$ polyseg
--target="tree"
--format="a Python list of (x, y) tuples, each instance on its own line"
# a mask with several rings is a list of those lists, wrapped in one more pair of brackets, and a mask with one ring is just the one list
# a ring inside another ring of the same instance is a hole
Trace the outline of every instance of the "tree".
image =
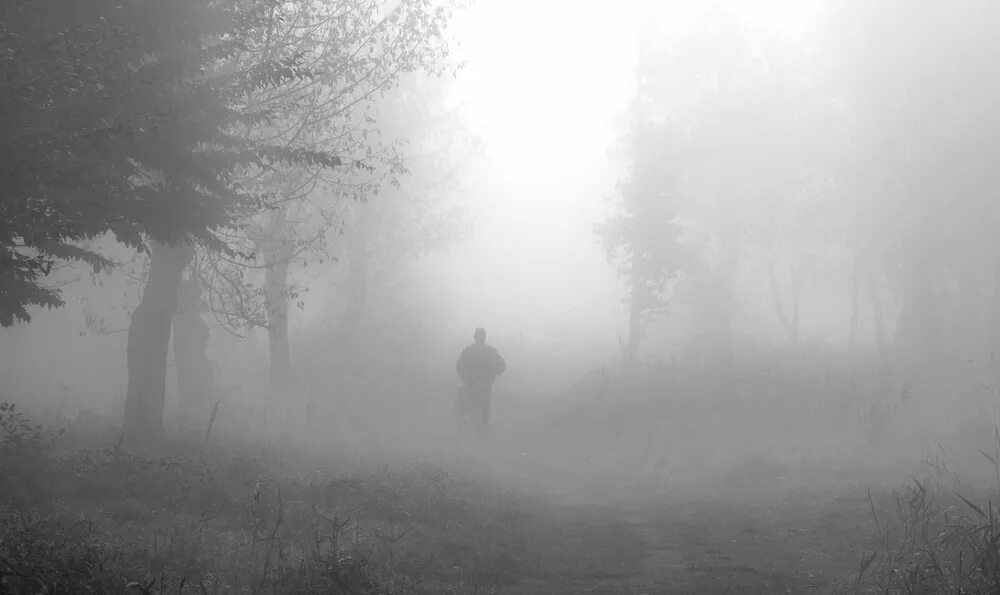
[(200, 262), (209, 266), (200, 276), (226, 278), (224, 287), (207, 295), (215, 310), (225, 312), (226, 322), (244, 327), (268, 329), (271, 397), (277, 397), (291, 390), (293, 374), (288, 322), (290, 303), (303, 307), (305, 290), (295, 280), (296, 268), (328, 259), (330, 236), (336, 236), (350, 217), (351, 203), (362, 202), (377, 195), (386, 180), (395, 181), (405, 170), (400, 144), (379, 137), (386, 118), (379, 113), (382, 97), (397, 85), (401, 76), (414, 71), (440, 75), (448, 69), (444, 33), (454, 5), (417, 0), (367, 2), (356, 0), (335, 4), (290, 0), (277, 4), (267, 17), (272, 26), (265, 41), (241, 58), (248, 62), (265, 59), (280, 50), (302, 57), (304, 65), (317, 75), (282, 87), (257, 89), (248, 100), (257, 111), (271, 115), (265, 123), (248, 123), (241, 132), (247, 137), (276, 143), (299, 144), (339, 155), (347, 166), (331, 172), (313, 163), (278, 171), (256, 172), (244, 182), (267, 199), (267, 209), (248, 220), (232, 240), (257, 256), (246, 264), (211, 256)]
[(689, 226), (702, 266), (685, 277), (696, 296), (695, 310), (701, 319), (704, 348), (716, 360), (728, 360), (732, 354), (734, 321), (742, 308), (739, 296), (760, 290), (769, 295), (777, 326), (793, 346), (800, 343), (806, 287), (820, 277), (817, 273), (831, 256), (830, 242), (845, 229), (833, 201), (833, 152), (830, 147), (835, 123), (832, 94), (817, 72), (815, 57), (805, 49), (788, 46), (715, 6), (697, 17), (688, 35), (665, 39), (649, 56), (645, 92), (657, 112), (674, 124), (684, 140), (672, 159), (677, 195), (684, 197), (675, 208)]
[(174, 360), (177, 372), (177, 391), (179, 396), (181, 417), (192, 421), (206, 412), (207, 398), (213, 392), (213, 371), (206, 354), (206, 348), (210, 331), (201, 316), (201, 299), (202, 289), (197, 278), (189, 278), (181, 282), (178, 298), (178, 306), (172, 322), (174, 349)]
[(132, 314), (128, 332), (127, 354), (128, 382), (124, 412), (126, 428), (133, 437), (142, 436), (141, 432), (159, 432), (162, 426), (167, 358), (172, 320), (177, 307), (177, 298), (183, 272), (191, 258), (192, 250), (190, 244), (170, 245), (154, 241), (149, 242), (152, 255), (149, 274), (142, 299)]
[(68, 2), (17, 1), (5, 3), (0, 11), (0, 111), (4, 128), (0, 145), (0, 288), (0, 325), (9, 326), (17, 321), (30, 321), (29, 306), (61, 307), (60, 291), (44, 287), (42, 281), (60, 258), (78, 258), (99, 269), (111, 264), (100, 255), (74, 245), (74, 241), (97, 235), (112, 227), (125, 238), (137, 239), (124, 217), (129, 204), (123, 197), (137, 168), (121, 160), (104, 159), (104, 149), (117, 140), (116, 128), (128, 125), (114, 97), (107, 100), (102, 89), (133, 90), (129, 80), (114, 69), (133, 56), (117, 56), (117, 48), (123, 44), (100, 19), (100, 2), (76, 2), (73, 11), (66, 11)]
[(336, 167), (339, 158), (298, 145), (274, 144), (231, 134), (239, 123), (267, 121), (269, 114), (257, 112), (244, 100), (253, 89), (280, 85), (312, 75), (297, 56), (282, 54), (239, 69), (235, 57), (248, 50), (267, 25), (268, 3), (143, 0), (117, 5), (91, 0), (71, 4), (22, 0), (6, 6), (3, 31), (6, 113), (8, 126), (2, 177), (7, 181), (3, 204), (4, 271), (14, 271), (4, 278), (2, 323), (28, 318), (25, 305), (59, 305), (58, 295), (37, 285), (55, 258), (79, 258), (103, 267), (108, 260), (73, 243), (111, 231), (120, 242), (151, 253), (150, 279), (130, 325), (128, 354), (129, 384), (125, 414), (126, 429), (141, 436), (161, 430), (167, 342), (180, 279), (195, 243), (215, 251), (231, 252), (219, 233), (261, 206), (261, 200), (234, 182), (233, 176), (253, 168), (267, 169), (283, 163)]
[(853, 148), (845, 160), (855, 174), (857, 191), (867, 202), (866, 216), (872, 223), (873, 245), (891, 283), (899, 294), (899, 311), (895, 326), (894, 349), (897, 360), (916, 381), (943, 377), (941, 366), (951, 359), (982, 359), (991, 350), (1000, 297), (995, 293), (998, 256), (994, 239), (999, 213), (993, 196), (997, 181), (993, 159), (1000, 147), (1000, 120), (991, 105), (998, 66), (987, 58), (1000, 49), (992, 32), (1000, 12), (995, 4), (978, 0), (966, 0), (946, 6), (893, 2), (874, 3), (850, 2), (838, 7), (828, 27), (839, 59), (835, 76), (852, 117)]
[(642, 334), (649, 317), (661, 310), (669, 301), (670, 282), (684, 266), (687, 259), (686, 249), (680, 242), (682, 229), (677, 222), (680, 135), (669, 123), (661, 120), (651, 104), (647, 86), (654, 75), (653, 31), (647, 27), (639, 42), (639, 61), (636, 73), (636, 91), (627, 116), (628, 126), (622, 145), (626, 163), (626, 177), (617, 184), (619, 213), (595, 228), (604, 243), (605, 251), (627, 283), (628, 335), (622, 347), (623, 361), (627, 367), (635, 363)]
[(684, 132), (684, 149), (676, 154), (677, 190), (685, 199), (680, 211), (700, 232), (699, 261), (703, 264), (690, 280), (697, 285), (697, 305), (706, 349), (717, 361), (731, 358), (733, 321), (737, 308), (737, 280), (745, 255), (744, 231), (753, 212), (750, 203), (758, 199), (780, 165), (768, 156), (775, 147), (767, 123), (773, 119), (768, 102), (767, 65), (753, 39), (737, 20), (715, 7), (702, 13), (689, 35), (677, 40), (676, 46), (659, 48), (650, 61), (649, 94), (654, 104)]
[(449, 89), (447, 79), (410, 75), (386, 95), (380, 106), (380, 134), (390, 145), (399, 147), (399, 156), (406, 169), (396, 180), (381, 185), (377, 194), (364, 201), (351, 204), (347, 214), (347, 230), (341, 248), (348, 270), (345, 281), (347, 307), (342, 326), (343, 347), (347, 348), (364, 319), (368, 301), (382, 289), (399, 287), (396, 282), (411, 261), (425, 254), (441, 250), (452, 244), (465, 230), (466, 224), (461, 210), (447, 205), (447, 200), (462, 188), (461, 173), (476, 154), (476, 143), (462, 134), (460, 124), (461, 108), (445, 105)]
[(683, 268), (687, 250), (679, 242), (682, 229), (676, 221), (676, 196), (671, 177), (672, 162), (666, 126), (647, 125), (632, 132), (628, 144), (629, 174), (618, 186), (620, 213), (597, 227), (610, 260), (616, 264), (620, 275), (625, 278), (627, 290), (628, 335), (623, 347), (623, 360), (627, 366), (635, 363), (643, 330), (650, 316), (660, 311), (669, 302), (670, 280)]
[[(186, 58), (196, 60), (201, 72), (215, 71), (206, 79), (213, 82), (208, 97), (191, 97), (200, 101), (213, 100), (221, 106), (223, 118), (208, 123), (197, 120), (204, 109), (203, 103), (190, 103), (191, 111), (175, 114), (175, 133), (182, 133), (187, 125), (198, 124), (209, 138), (196, 138), (192, 145), (182, 136), (178, 147), (197, 155), (201, 146), (213, 147), (225, 160), (213, 164), (214, 191), (207, 198), (214, 199), (227, 195), (237, 198), (252, 197), (251, 208), (225, 211), (224, 221), (229, 228), (236, 227), (245, 216), (267, 206), (267, 200), (247, 192), (241, 175), (249, 171), (276, 171), (276, 166), (333, 168), (342, 164), (341, 159), (302, 142), (276, 142), (272, 139), (252, 138), (239, 132), (249, 126), (271, 126), (279, 116), (275, 112), (260, 109), (252, 100), (252, 94), (259, 89), (286, 87), (316, 75), (305, 64), (301, 55), (285, 49), (262, 54), (255, 51), (255, 44), (269, 44), (275, 7), (274, 3), (257, 5), (245, 13), (236, 8), (234, 28), (218, 33), (222, 46), (231, 45), (222, 62), (211, 50), (214, 46), (210, 37), (197, 37), (200, 48)], [(172, 274), (157, 284), (156, 267), (150, 267), (150, 280), (139, 306), (133, 316), (129, 334), (129, 389), (126, 401), (126, 427), (136, 433), (158, 433), (162, 427), (163, 377), (161, 370), (169, 337), (169, 324), (163, 325), (161, 319), (169, 321), (175, 311), (180, 275), (173, 272), (184, 269), (191, 257), (190, 250), (179, 251), (175, 249), (167, 253), (174, 258), (172, 267), (161, 269)], [(186, 98), (184, 91), (198, 91), (204, 83), (197, 78), (179, 78), (172, 86), (175, 105)], [(209, 250), (233, 254), (228, 244), (212, 235)], [(260, 59), (247, 62), (242, 54), (259, 55)], [(159, 58), (165, 62), (174, 58), (168, 53)], [(167, 171), (175, 176), (188, 173), (182, 169), (177, 172)]]
[[(219, 142), (217, 122), (226, 122), (237, 112), (228, 100), (266, 73), (279, 77), (292, 74), (295, 64), (288, 62), (262, 65), (261, 71), (209, 78), (205, 66), (238, 50), (239, 40), (222, 38), (235, 27), (252, 27), (253, 14), (224, 3), (142, 0), (115, 7), (98, 0), (55, 2), (19, 0), (4, 5), (0, 31), (3, 111), (5, 125), (0, 176), (4, 181), (2, 248), (3, 267), (1, 324), (30, 319), (26, 305), (59, 306), (58, 292), (42, 288), (38, 282), (58, 259), (79, 258), (101, 269), (110, 261), (76, 243), (110, 231), (127, 246), (142, 247), (145, 234), (167, 242), (186, 236), (219, 248), (214, 231), (227, 224), (229, 212), (246, 204), (246, 197), (221, 185), (218, 174), (263, 156), (233, 142)], [(183, 113), (183, 125), (174, 125)]]

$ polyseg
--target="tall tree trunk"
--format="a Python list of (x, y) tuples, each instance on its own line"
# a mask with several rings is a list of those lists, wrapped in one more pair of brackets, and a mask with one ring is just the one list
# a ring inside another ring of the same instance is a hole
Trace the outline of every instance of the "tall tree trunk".
[(629, 304), (629, 319), (628, 336), (625, 343), (622, 347), (623, 363), (626, 368), (630, 368), (636, 363), (641, 336), (642, 326), (643, 299), (641, 294), (642, 288), (636, 280), (633, 280), (631, 294)]
[(874, 260), (870, 257), (865, 264), (866, 280), (867, 290), (872, 311), (875, 343), (880, 354), (885, 355), (886, 347), (885, 328), (884, 315), (881, 302), (877, 278), (877, 271)]
[(348, 246), (349, 254), (349, 270), (347, 284), (347, 293), (348, 301), (346, 315), (343, 326), (344, 346), (351, 345), (363, 319), (368, 295), (369, 261), (368, 232), (367, 228), (370, 217), (368, 204), (358, 205), (359, 214), (351, 234)]
[(938, 301), (935, 293), (933, 277), (936, 273), (929, 258), (929, 248), (921, 249), (919, 254), (913, 254), (904, 269), (904, 280), (901, 306), (894, 340), (896, 357), (901, 360), (905, 383), (916, 388), (924, 388), (926, 381), (932, 379), (939, 363), (938, 358), (943, 338), (940, 327)]
[(801, 334), (800, 325), (801, 317), (800, 313), (801, 307), (802, 292), (805, 280), (805, 265), (800, 263), (791, 274), (792, 324), (792, 329), (793, 335), (792, 339), (794, 348), (798, 349), (801, 341)]
[(277, 399), (282, 395), (286, 395), (291, 388), (292, 382), (292, 371), (288, 333), (288, 261), (290, 254), (285, 247), (278, 247), (266, 253), (266, 269), (265, 292), (269, 348), (269, 376), (272, 399)]
[(174, 359), (176, 366), (180, 414), (186, 424), (196, 423), (208, 414), (209, 397), (212, 391), (212, 374), (211, 365), (206, 355), (206, 349), (209, 332), (199, 310), (201, 291), (198, 281), (193, 278), (181, 282), (177, 312), (173, 319), (174, 347)]
[(908, 273), (908, 281), (904, 289), (903, 299), (896, 336), (896, 342), (919, 358), (925, 358), (939, 343), (940, 336), (936, 303), (929, 271), (923, 270), (913, 270)]
[(772, 267), (769, 277), (772, 303), (775, 312), (793, 347), (797, 349), (800, 343), (799, 332), (799, 295), (801, 287), (801, 274), (792, 273), (791, 294), (791, 312), (787, 311), (782, 300), (778, 282), (776, 269)]
[(131, 316), (127, 342), (127, 361), (128, 381), (124, 413), (124, 425), (126, 433), (130, 438), (141, 437), (155, 437), (162, 434), (166, 381), (166, 369), (172, 318), (177, 306), (178, 289), (184, 269), (192, 258), (193, 250), (189, 244), (173, 246), (150, 241), (151, 259), (149, 274), (141, 301)]
[(741, 229), (738, 213), (726, 213), (720, 226), (721, 260), (715, 272), (712, 287), (710, 323), (712, 342), (711, 348), (713, 365), (717, 368), (721, 365), (727, 375), (730, 370), (733, 357), (732, 340), (732, 327), (737, 302), (735, 297), (737, 276), (739, 268), (741, 245)]
[(952, 273), (957, 277), (956, 284), (957, 294), (947, 310), (947, 322), (943, 326), (948, 335), (946, 342), (950, 354), (956, 358), (956, 362), (967, 361), (977, 361), (989, 352), (990, 335), (989, 331), (990, 315), (989, 309), (985, 307), (985, 298), (992, 293), (991, 288), (985, 287), (979, 268), (972, 264), (955, 266)]
[(851, 313), (849, 327), (848, 346), (852, 352), (856, 349), (858, 329), (860, 318), (860, 277), (861, 255), (858, 250), (855, 250), (852, 269), (851, 288)]
[(993, 280), (991, 309), (990, 348), (990, 353), (1000, 352), (1000, 246), (1000, 242), (995, 238), (993, 252)]

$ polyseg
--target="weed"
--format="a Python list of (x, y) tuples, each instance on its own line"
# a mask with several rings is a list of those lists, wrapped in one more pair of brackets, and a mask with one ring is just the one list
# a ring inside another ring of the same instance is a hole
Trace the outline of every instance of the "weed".
[[(878, 537), (878, 548), (862, 555), (854, 585), (855, 592), (902, 593), (970, 593), (997, 592), (1000, 588), (1000, 511), (995, 502), (1000, 495), (1000, 483), (995, 494), (985, 496), (986, 504), (976, 504), (983, 498), (964, 495), (954, 489), (958, 484), (957, 472), (951, 471), (946, 462), (943, 449), (939, 449), (941, 456), (927, 462), (931, 472), (922, 478), (915, 478), (904, 490), (892, 492), (890, 502), (894, 515), (885, 515), (880, 519), (875, 501), (869, 491), (869, 502)], [(994, 429), (994, 454), (979, 451), (993, 466), (996, 478), (1000, 478), (1000, 429)]]
[(11, 407), (5, 407), (0, 422), (7, 435), (0, 448), (0, 592), (24, 593), (47, 592), (222, 593), (306, 592), (343, 593), (496, 592), (538, 569), (538, 552), (530, 550), (543, 526), (533, 521), (518, 497), (469, 481), (460, 481), (430, 464), (343, 474), (326, 474), (311, 468), (304, 473), (272, 447), (223, 456), (219, 447), (207, 453), (205, 436), (193, 436), (191, 445), (173, 445), (189, 456), (147, 455), (130, 452), (121, 440), (100, 448), (55, 451), (36, 425)]

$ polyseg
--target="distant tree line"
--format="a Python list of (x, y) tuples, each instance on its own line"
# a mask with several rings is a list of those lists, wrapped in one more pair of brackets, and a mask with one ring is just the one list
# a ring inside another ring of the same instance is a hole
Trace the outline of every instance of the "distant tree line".
[(763, 281), (778, 325), (793, 348), (803, 344), (802, 316), (811, 291), (847, 287), (843, 339), (851, 347), (868, 344), (918, 377), (964, 360), (986, 361), (1000, 346), (1000, 201), (997, 196), (995, 157), (1000, 153), (1000, 115), (993, 107), (1000, 90), (997, 56), (1000, 42), (993, 32), (1000, 19), (1000, 5), (982, 0), (942, 3), (876, 2), (830, 2), (808, 35), (792, 44), (749, 27), (723, 12), (707, 9), (686, 36), (667, 38), (649, 24), (638, 40), (634, 98), (623, 122), (619, 156), (628, 169), (614, 198), (619, 213), (597, 228), (611, 259), (620, 271), (628, 289), (628, 338), (623, 342), (625, 361), (635, 361), (640, 340), (655, 314), (671, 309), (673, 296), (686, 294), (702, 324), (702, 349), (725, 356), (732, 343), (739, 277)]

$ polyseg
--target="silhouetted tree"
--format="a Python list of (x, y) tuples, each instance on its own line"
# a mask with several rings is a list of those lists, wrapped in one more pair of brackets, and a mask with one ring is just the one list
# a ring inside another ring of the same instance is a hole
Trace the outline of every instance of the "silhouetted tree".
[(201, 315), (201, 289), (199, 281), (195, 278), (189, 278), (181, 282), (176, 313), (173, 318), (174, 360), (177, 372), (177, 388), (181, 417), (193, 422), (201, 414), (208, 415), (207, 407), (213, 392), (213, 377), (211, 365), (206, 354), (209, 330)]
[[(266, 17), (272, 25), (267, 37), (241, 59), (248, 61), (266, 59), (275, 52), (287, 52), (300, 57), (314, 75), (278, 89), (258, 88), (247, 100), (259, 111), (269, 114), (267, 121), (247, 123), (241, 132), (248, 138), (270, 139), (277, 143), (300, 144), (339, 155), (347, 166), (331, 172), (309, 164), (267, 172), (256, 172), (243, 183), (267, 198), (267, 209), (244, 223), (236, 241), (258, 256), (247, 264), (210, 256), (201, 263), (209, 268), (200, 275), (204, 278), (225, 278), (222, 287), (212, 289), (207, 297), (215, 310), (224, 312), (225, 322), (239, 326), (264, 326), (268, 331), (271, 393), (276, 397), (291, 389), (293, 374), (288, 325), (290, 304), (304, 307), (306, 289), (294, 280), (295, 268), (330, 258), (329, 242), (350, 220), (351, 203), (374, 197), (386, 181), (394, 181), (406, 170), (399, 143), (384, 140), (379, 132), (387, 119), (378, 112), (383, 96), (396, 86), (404, 73), (440, 74), (449, 69), (444, 32), (454, 8), (450, 2), (434, 3), (425, 0), (325, 3), (291, 0), (276, 4)], [(255, 267), (263, 268), (263, 279), (255, 274)]]
[(945, 6), (894, 1), (877, 3), (847, 2), (832, 13), (829, 27), (838, 59), (834, 76), (851, 116), (852, 144), (844, 161), (850, 165), (854, 186), (865, 203), (865, 217), (872, 222), (868, 261), (882, 265), (899, 296), (899, 312), (895, 325), (894, 352), (914, 380), (938, 378), (947, 360), (982, 360), (995, 345), (1000, 298), (996, 291), (999, 256), (995, 230), (1000, 211), (993, 196), (998, 179), (993, 157), (1000, 151), (1000, 118), (992, 106), (998, 65), (988, 57), (1000, 50), (1000, 44), (993, 32), (1000, 10), (996, 4), (979, 0), (965, 0)]
[(229, 250), (218, 233), (261, 205), (260, 199), (233, 182), (234, 175), (255, 168), (266, 169), (282, 163), (334, 167), (340, 159), (297, 144), (275, 144), (232, 134), (239, 123), (268, 120), (269, 114), (257, 112), (245, 100), (249, 92), (312, 76), (298, 56), (282, 53), (238, 69), (235, 57), (246, 51), (268, 26), (269, 3), (144, 0), (115, 5), (100, 1), (46, 2), (24, 0), (4, 5), (2, 66), (6, 72), (2, 97), (6, 124), (4, 158), (3, 242), (5, 270), (2, 323), (26, 318), (25, 304), (59, 305), (57, 294), (39, 287), (38, 278), (57, 257), (79, 258), (103, 267), (107, 260), (73, 243), (111, 231), (121, 243), (151, 252), (150, 278), (130, 324), (128, 354), (129, 385), (125, 411), (126, 429), (137, 435), (155, 434), (161, 429), (166, 351), (181, 275), (195, 243), (217, 251)]
[(623, 139), (622, 153), (626, 162), (626, 175), (617, 185), (618, 194), (614, 201), (620, 211), (596, 228), (604, 244), (606, 254), (625, 280), (627, 289), (628, 335), (622, 346), (623, 359), (626, 366), (632, 365), (636, 360), (643, 330), (650, 316), (661, 310), (670, 299), (670, 282), (684, 267), (688, 259), (686, 248), (680, 242), (682, 227), (677, 223), (680, 134), (660, 117), (647, 91), (648, 80), (655, 75), (655, 65), (652, 29), (646, 28), (640, 40), (635, 92), (626, 117), (626, 132)]

